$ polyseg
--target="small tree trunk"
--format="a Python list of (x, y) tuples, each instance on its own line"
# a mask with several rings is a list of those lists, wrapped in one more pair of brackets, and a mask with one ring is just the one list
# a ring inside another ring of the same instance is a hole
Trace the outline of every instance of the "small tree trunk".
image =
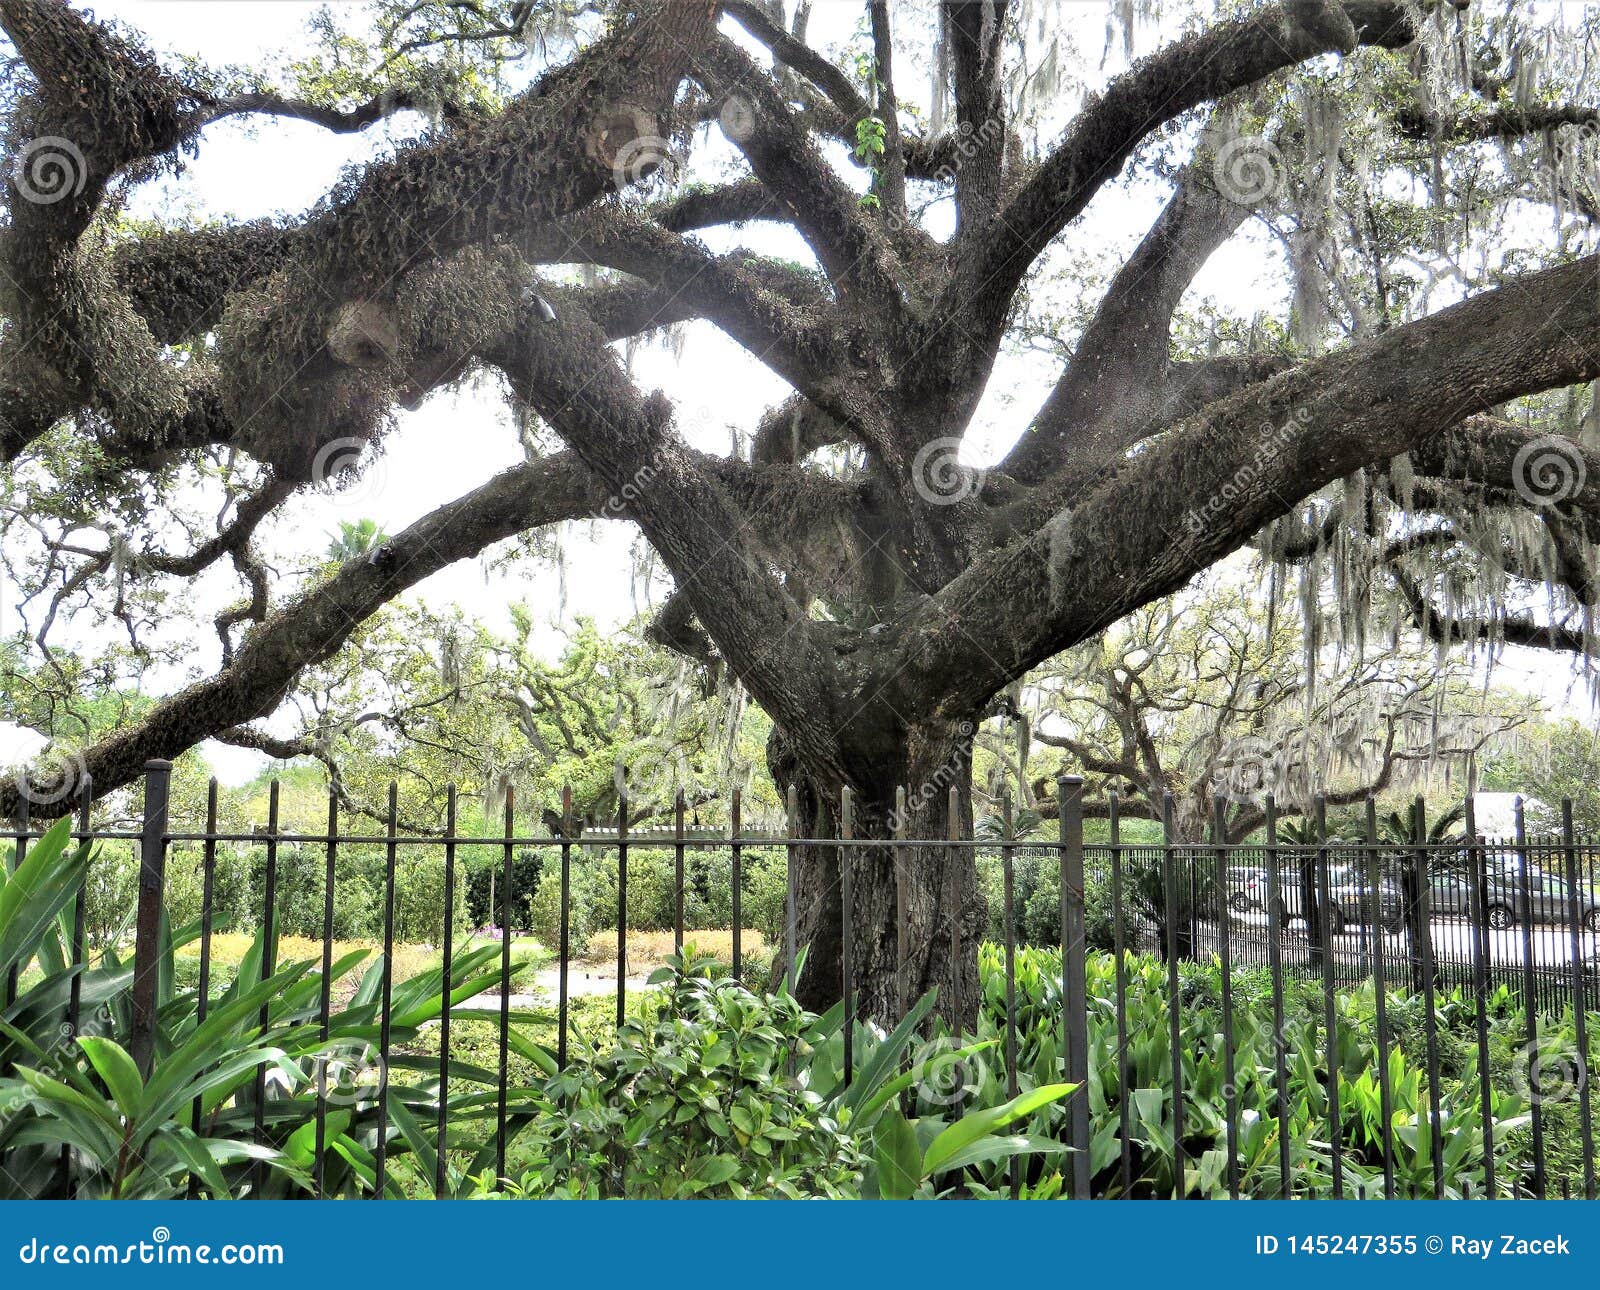
[[(798, 945), (807, 955), (797, 983), (797, 996), (810, 1009), (822, 1011), (842, 998), (844, 961), (843, 864), (849, 864), (851, 953), (850, 966), (857, 1015), (892, 1024), (924, 993), (937, 991), (936, 1012), (955, 1028), (975, 1025), (978, 1006), (977, 949), (985, 925), (972, 847), (949, 844), (953, 788), (956, 831), (963, 840), (972, 837), (970, 722), (943, 722), (914, 729), (902, 742), (904, 780), (891, 764), (883, 778), (855, 785), (853, 845), (817, 845), (801, 849), (796, 890)], [(814, 838), (839, 836), (839, 796), (803, 779), (799, 781), (802, 818)], [(775, 777), (783, 784), (786, 764), (769, 756)], [(904, 820), (897, 813), (897, 789), (907, 789)]]

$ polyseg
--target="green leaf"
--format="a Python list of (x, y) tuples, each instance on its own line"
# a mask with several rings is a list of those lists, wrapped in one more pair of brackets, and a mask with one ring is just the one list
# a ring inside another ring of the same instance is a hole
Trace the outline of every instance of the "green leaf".
[(939, 1134), (928, 1147), (923, 1163), (924, 1176), (932, 1176), (947, 1167), (947, 1162), (969, 1146), (998, 1129), (1043, 1107), (1070, 1095), (1077, 1086), (1072, 1084), (1059, 1083), (1043, 1086), (1021, 1094), (1007, 1102), (995, 1107), (971, 1111)]
[(879, 1119), (873, 1134), (874, 1159), (877, 1169), (880, 1196), (884, 1199), (910, 1199), (923, 1179), (923, 1162), (914, 1127), (898, 1110), (890, 1110)]
[(82, 1037), (77, 1041), (97, 1073), (105, 1083), (121, 1113), (131, 1122), (138, 1116), (143, 1101), (144, 1084), (137, 1067), (129, 1054), (113, 1040), (100, 1037)]

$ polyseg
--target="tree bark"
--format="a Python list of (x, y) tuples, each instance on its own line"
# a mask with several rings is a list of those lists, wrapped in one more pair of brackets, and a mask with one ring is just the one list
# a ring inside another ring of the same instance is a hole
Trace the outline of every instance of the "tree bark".
[[(972, 737), (976, 721), (941, 719), (920, 724), (893, 738), (901, 757), (884, 759), (883, 776), (851, 787), (850, 842), (802, 847), (796, 883), (797, 947), (806, 954), (795, 992), (805, 1006), (822, 1012), (843, 998), (846, 961), (846, 888), (848, 884), (849, 969), (856, 1016), (892, 1024), (925, 993), (936, 992), (935, 1013), (956, 1029), (975, 1026), (979, 999), (977, 956), (986, 921), (972, 846)], [(769, 746), (769, 766), (777, 783), (798, 786), (801, 828), (812, 839), (839, 838), (845, 821), (841, 794), (823, 788), (796, 763), (780, 733)], [(905, 789), (903, 815), (897, 797)]]

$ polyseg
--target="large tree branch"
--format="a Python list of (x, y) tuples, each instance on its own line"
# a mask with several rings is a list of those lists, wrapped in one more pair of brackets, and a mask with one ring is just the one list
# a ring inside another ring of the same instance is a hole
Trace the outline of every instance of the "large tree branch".
[(804, 610), (761, 563), (759, 545), (730, 497), (673, 431), (670, 409), (662, 397), (645, 398), (632, 386), (592, 323), (575, 314), (555, 323), (532, 318), (500, 348), (497, 359), (517, 395), (543, 416), (600, 479), (607, 480), (671, 571), (704, 627), (754, 696), (818, 767), (840, 767), (837, 733), (842, 725), (834, 664), (816, 638)]
[(857, 197), (820, 155), (769, 76), (732, 42), (718, 35), (696, 55), (701, 77), (724, 107), (724, 115), (738, 120), (732, 134), (757, 177), (784, 203), (841, 297), (864, 304), (881, 327), (893, 326), (905, 317), (901, 270), (881, 229), (864, 211)]
[(913, 615), (892, 645), (893, 669), (909, 692), (942, 695), (951, 712), (969, 711), (1029, 667), (1153, 599), (1178, 589), (1195, 573), (1246, 543), (1263, 525), (1314, 491), (1372, 461), (1412, 449), (1470, 415), (1512, 398), (1600, 376), (1600, 260), (1590, 258), (1528, 274), (1436, 314), (1302, 366), (1211, 407), (1112, 470), (1076, 509), (1008, 547), (985, 556)]
[(1555, 623), (1541, 623), (1528, 613), (1502, 612), (1493, 621), (1477, 620), (1442, 612), (1430, 603), (1417, 580), (1403, 569), (1391, 567), (1390, 574), (1419, 629), (1431, 639), (1447, 644), (1492, 641), (1551, 651), (1587, 655), (1594, 654), (1596, 642), (1594, 634)]
[(943, 0), (941, 19), (946, 23), (953, 64), (957, 131), (966, 146), (966, 154), (954, 169), (958, 231), (969, 236), (987, 223), (1000, 205), (1002, 173), (1007, 132), (1001, 95), (1003, 30), (1008, 6), (1005, 0)]
[(1111, 284), (1077, 346), (1068, 367), (1001, 469), (1028, 482), (1064, 464), (1104, 462), (1128, 446), (1166, 412), (1171, 320), (1180, 299), (1201, 268), (1244, 222), (1250, 211), (1222, 195), (1206, 175), (1191, 167), (1185, 171), (1165, 209)]
[[(1015, 291), (1035, 260), (1061, 230), (1082, 211), (1099, 188), (1115, 176), (1143, 138), (1184, 113), (1319, 54), (1342, 48), (1331, 24), (1306, 26), (1292, 19), (1284, 6), (1273, 6), (1238, 19), (1215, 24), (1136, 64), (1079, 114), (1057, 148), (981, 230), (969, 230), (957, 268), (934, 310), (936, 317), (961, 319), (925, 352), (922, 378), (947, 389), (953, 413), (967, 411), (981, 376), (992, 361)], [(1405, 5), (1389, 0), (1352, 0), (1344, 6), (1360, 43), (1395, 48), (1410, 43), (1414, 35)]]
[[(331, 656), (369, 616), (402, 592), (458, 560), (473, 557), (491, 545), (532, 527), (567, 519), (609, 515), (603, 488), (575, 457), (566, 454), (518, 466), (416, 521), (368, 556), (347, 561), (330, 579), (299, 595), (244, 637), (229, 664), (211, 677), (160, 701), (137, 721), (83, 750), (80, 763), (102, 794), (132, 782), (150, 758), (172, 758), (205, 739), (272, 713), (305, 667)], [(0, 784), (0, 817), (15, 815), (21, 784), (8, 780)], [(46, 814), (57, 806), (40, 806), (34, 814)]]

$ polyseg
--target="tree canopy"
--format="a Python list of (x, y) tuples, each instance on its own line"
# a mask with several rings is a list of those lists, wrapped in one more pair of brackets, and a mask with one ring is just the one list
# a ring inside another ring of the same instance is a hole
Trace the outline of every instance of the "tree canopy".
[[(1600, 464), (1587, 434), (1599, 364), (1592, 14), (1532, 16), (1521, 6), (1378, 0), (1113, 5), (1110, 29), (1053, 0), (948, 0), (929, 7), (872, 0), (842, 46), (811, 44), (812, 6), (741, 0), (425, 0), (322, 15), (300, 56), (276, 67), (229, 68), (152, 55), (138, 36), (55, 0), (0, 0), (9, 51), (4, 93), (8, 215), (0, 245), (0, 419), (8, 548), (36, 661), (65, 614), (115, 627), (124, 666), (147, 657), (154, 626), (202, 580), (231, 580), (214, 669), (84, 742), (67, 730), (55, 754), (108, 789), (132, 780), (144, 762), (260, 721), (382, 607), (432, 574), (529, 532), (582, 517), (636, 524), (675, 586), (651, 628), (658, 643), (735, 679), (773, 722), (767, 765), (825, 834), (848, 787), (867, 834), (892, 827), (896, 787), (911, 787), (910, 837), (945, 836), (950, 782), (967, 817), (973, 723), (1021, 676), (1246, 546), (1258, 550), (1273, 595), (1332, 593), (1334, 631), (1360, 649), (1369, 623), (1398, 616), (1433, 640), (1591, 652)], [(257, 536), (297, 493), (361, 478), (403, 412), (471, 379), (493, 382), (523, 423), (527, 460), (361, 550), (282, 571), (263, 558)], [(132, 195), (183, 166), (218, 121), (295, 119), (345, 134), (422, 114), (412, 141), (374, 148), (312, 209), (274, 221), (195, 223), (133, 218)], [(785, 383), (785, 402), (748, 411), (746, 452), (715, 453), (690, 443), (673, 400), (636, 384), (616, 344), (693, 326), (717, 329)], [(1182, 307), (1197, 273), (1248, 224), (1282, 241), (1293, 286), (1286, 310), (1248, 319)], [(911, 898), (917, 990), (946, 983), (957, 1010), (975, 974), (954, 963), (974, 879), (932, 867)], [(960, 454), (1004, 356), (1025, 349), (1053, 367), (1049, 396), (1014, 415), (1009, 449), (981, 472)], [(1155, 183), (1160, 213), (1119, 264), (1072, 257), (1089, 217), (1122, 190)], [(880, 872), (856, 884), (869, 1009), (886, 998), (895, 884)], [(807, 917), (837, 924), (837, 873), (819, 858)], [(775, 256), (751, 228), (791, 229), (807, 259)], [(29, 790), (26, 774), (0, 789), (7, 811)], [(827, 944), (813, 937), (813, 972), (827, 972)]]

